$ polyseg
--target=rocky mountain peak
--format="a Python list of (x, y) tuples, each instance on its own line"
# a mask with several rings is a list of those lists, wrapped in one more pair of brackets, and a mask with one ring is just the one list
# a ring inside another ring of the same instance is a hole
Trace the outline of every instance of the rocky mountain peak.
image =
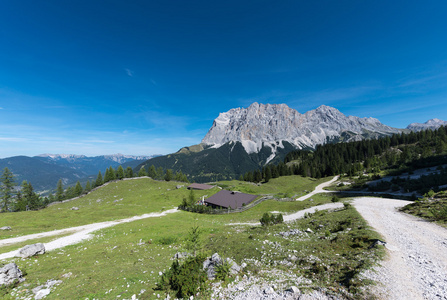
[(343, 133), (349, 132), (349, 138), (354, 140), (367, 137), (374, 137), (402, 132), (401, 130), (384, 125), (374, 118), (362, 118), (351, 116), (346, 116), (337, 109), (329, 106), (323, 105), (314, 110), (301, 114), (285, 104), (261, 104), (254, 102), (247, 108), (236, 108), (220, 114), (215, 120), (211, 128), (202, 141), (203, 143), (217, 148), (230, 141), (240, 141), (248, 153), (258, 152), (263, 146), (269, 146), (273, 148), (280, 147), (282, 141), (286, 141), (298, 148), (309, 147), (313, 148), (319, 144), (323, 144), (330, 140), (339, 140)]
[(424, 123), (411, 123), (411, 124), (407, 126), (407, 129), (414, 131), (418, 131), (430, 129), (436, 129), (442, 126), (447, 126), (447, 121), (440, 120), (440, 119), (435, 118), (429, 120)]

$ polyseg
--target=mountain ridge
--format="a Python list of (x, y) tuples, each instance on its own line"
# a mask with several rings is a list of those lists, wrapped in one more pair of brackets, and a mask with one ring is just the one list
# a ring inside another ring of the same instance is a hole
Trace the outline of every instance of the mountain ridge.
[(407, 129), (414, 131), (419, 131), (429, 129), (436, 129), (440, 127), (441, 126), (447, 126), (447, 121), (440, 120), (440, 119), (435, 118), (429, 120), (424, 123), (412, 123), (407, 126)]
[(324, 105), (302, 114), (284, 104), (259, 104), (255, 102), (247, 108), (236, 108), (220, 114), (214, 121), (211, 128), (202, 140), (203, 144), (216, 148), (230, 141), (240, 141), (248, 153), (253, 153), (259, 151), (263, 144), (275, 143), (282, 141), (286, 141), (300, 149), (305, 148), (315, 148), (316, 145), (325, 143), (329, 140), (355, 140), (363, 138), (370, 133), (375, 137), (403, 132), (407, 130), (390, 127), (383, 124), (375, 118), (361, 118), (353, 116), (346, 116), (337, 109)]
[(115, 168), (121, 165), (125, 168), (128, 166), (134, 168), (141, 163), (155, 156), (138, 156), (118, 154), (89, 157), (84, 155), (66, 154), (42, 154), (40, 155), (31, 157), (25, 156), (16, 156), (0, 159), (0, 169), (7, 167), (14, 174), (16, 184), (19, 185), (25, 180), (31, 183), (37, 192), (42, 192), (55, 189), (59, 179), (61, 179), (64, 185), (70, 185), (75, 184), (78, 180), (84, 183), (89, 179), (95, 178), (99, 171), (103, 172), (111, 166)]

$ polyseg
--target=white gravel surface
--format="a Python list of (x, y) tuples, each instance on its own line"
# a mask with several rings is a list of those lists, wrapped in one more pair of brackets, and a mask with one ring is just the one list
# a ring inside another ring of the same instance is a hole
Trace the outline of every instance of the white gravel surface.
[(447, 299), (447, 229), (420, 219), (397, 211), (398, 208), (412, 202), (407, 201), (381, 198), (361, 197), (354, 200), (353, 204), (362, 216), (368, 221), (370, 225), (384, 237), (388, 251), (388, 257), (383, 261), (381, 266), (365, 273), (365, 277), (372, 279), (380, 283), (373, 291), (381, 299)]
[[(160, 213), (152, 213), (119, 220), (97, 223), (81, 226), (41, 233), (28, 235), (9, 239), (0, 240), (0, 246), (4, 246), (26, 241), (27, 240), (40, 238), (63, 234), (74, 232), (73, 234), (66, 236), (44, 244), (46, 251), (49, 251), (78, 243), (84, 240), (92, 237), (91, 233), (97, 230), (113, 226), (119, 224), (125, 223), (152, 217), (160, 217), (168, 214), (178, 212), (177, 208), (167, 210)], [(18, 250), (0, 254), (0, 260), (16, 256)]]
[(319, 185), (311, 192), (310, 193), (300, 197), (295, 200), (298, 201), (302, 201), (307, 199), (319, 193), (329, 193), (332, 191), (324, 190), (324, 188), (329, 186), (337, 180), (338, 180), (339, 176), (335, 176), (334, 178), (327, 182), (325, 182)]
[[(319, 205), (302, 210), (296, 212), (288, 215), (283, 215), (284, 222), (290, 222), (304, 217), (306, 213), (315, 213), (318, 209), (318, 211), (332, 209), (336, 209), (341, 208), (345, 205), (344, 204), (340, 202), (335, 202), (337, 203), (330, 203)], [(260, 222), (248, 222), (244, 223), (230, 223), (226, 225), (238, 225), (257, 226), (261, 226)]]

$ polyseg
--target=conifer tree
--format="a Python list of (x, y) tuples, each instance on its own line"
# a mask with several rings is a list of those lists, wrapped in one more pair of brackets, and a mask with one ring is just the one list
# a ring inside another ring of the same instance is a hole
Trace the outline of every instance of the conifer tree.
[(22, 196), (24, 201), (30, 210), (37, 210), (41, 205), (40, 201), (41, 201), (39, 196), (34, 192), (33, 186), (29, 183), (25, 181), (22, 184)]
[(67, 189), (65, 191), (65, 197), (63, 198), (67, 199), (70, 199), (75, 197), (75, 194), (74, 187), (70, 186), (71, 187), (67, 187)]
[(13, 192), (15, 184), (14, 180), (14, 176), (12, 172), (6, 167), (5, 167), (2, 174), (0, 178), (1, 186), (1, 210), (5, 213), (8, 209), (13, 196)]
[(79, 196), (83, 193), (83, 189), (79, 181), (78, 180), (74, 189), (74, 194), (75, 196)]
[(117, 176), (116, 177), (116, 173), (112, 166), (110, 166), (109, 169), (109, 179), (110, 177), (109, 181), (111, 181), (116, 180)]
[(269, 166), (266, 166), (265, 169), (265, 174), (264, 178), (265, 182), (269, 182), (269, 181), (272, 177), (272, 175), (271, 170)]
[(154, 165), (151, 165), (148, 172), (148, 176), (152, 178), (152, 179), (156, 179), (157, 175), (157, 173)]
[(110, 169), (106, 168), (104, 176), (104, 183), (105, 183), (109, 181), (110, 181), (110, 177), (109, 170)]
[(134, 176), (133, 171), (133, 170), (129, 165), (126, 169), (125, 176), (127, 178), (132, 178)]
[(125, 176), (123, 167), (121, 165), (117, 168), (116, 175), (116, 179), (122, 180)]
[(61, 180), (60, 178), (57, 184), (56, 193), (56, 201), (62, 201), (64, 196), (64, 191), (62, 182), (62, 178)]
[(142, 166), (139, 171), (138, 174), (139, 177), (143, 177), (148, 175), (147, 174), (146, 170), (144, 166)]
[(154, 178), (159, 180), (163, 178), (163, 173), (164, 175), (163, 168), (161, 166), (157, 168), (156, 173), (156, 178)]
[(171, 169), (167, 169), (166, 172), (165, 176), (164, 177), (165, 181), (171, 181), (172, 179), (172, 171)]
[(18, 191), (16, 195), (16, 200), (15, 204), (14, 211), (25, 211), (26, 209), (26, 204), (22, 196), (21, 191)]
[(91, 185), (90, 181), (88, 180), (85, 187), (85, 192), (87, 192), (91, 191), (92, 188)]
[(95, 187), (101, 186), (104, 183), (103, 178), (100, 170), (99, 172), (96, 179), (95, 183)]

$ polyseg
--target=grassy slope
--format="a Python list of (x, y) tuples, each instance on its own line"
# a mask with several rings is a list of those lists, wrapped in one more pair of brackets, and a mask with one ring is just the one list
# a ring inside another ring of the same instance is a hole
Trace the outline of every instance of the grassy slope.
[[(0, 226), (12, 226), (12, 231), (1, 232), (0, 239), (83, 225), (126, 218), (147, 213), (158, 212), (179, 206), (183, 197), (188, 197), (189, 192), (186, 188), (176, 189), (178, 182), (155, 181), (149, 178), (138, 178), (140, 179), (127, 180), (111, 183), (85, 196), (75, 200), (51, 206), (45, 209), (38, 211), (19, 212), (11, 214), (0, 214)], [(276, 178), (270, 182), (260, 186), (238, 181), (225, 182), (222, 184), (235, 190), (240, 190), (248, 193), (263, 194), (269, 193), (281, 197), (282, 193), (277, 191), (290, 191), (291, 194), (302, 193), (303, 189), (311, 190), (320, 183), (329, 179), (316, 180), (297, 176)], [(205, 195), (210, 196), (220, 190), (216, 188), (211, 190), (194, 192), (197, 199)], [(79, 207), (77, 211), (70, 209), (74, 206)]]
[[(158, 279), (158, 272), (165, 270), (173, 262), (169, 259), (178, 251), (184, 251), (184, 238), (191, 226), (199, 225), (204, 233), (206, 248), (209, 253), (219, 251), (222, 255), (234, 257), (240, 263), (241, 258), (250, 258), (261, 259), (262, 255), (256, 248), (260, 249), (262, 240), (266, 238), (283, 243), (285, 248), (298, 250), (301, 257), (306, 257), (311, 253), (320, 257), (333, 275), (329, 280), (322, 275), (327, 271), (318, 267), (312, 276), (308, 270), (316, 266), (300, 260), (293, 272), (310, 277), (316, 285), (337, 286), (344, 273), (339, 270), (356, 270), (358, 258), (365, 248), (359, 247), (353, 250), (349, 245), (356, 235), (363, 236), (358, 240), (366, 245), (375, 235), (367, 229), (353, 209), (331, 214), (318, 213), (314, 218), (302, 220), (288, 226), (302, 229), (311, 228), (317, 233), (306, 241), (287, 241), (273, 236), (274, 232), (287, 230), (287, 225), (280, 225), (267, 231), (259, 229), (232, 227), (224, 224), (231, 222), (257, 221), (264, 212), (273, 210), (285, 212), (297, 211), (303, 208), (330, 201), (330, 195), (317, 195), (313, 201), (289, 202), (266, 201), (246, 212), (227, 215), (203, 215), (184, 212), (122, 224), (99, 231), (94, 239), (37, 257), (25, 260), (13, 259), (26, 274), (27, 287), (22, 286), (8, 295), (3, 295), (4, 299), (14, 298), (18, 295), (25, 296), (33, 288), (51, 279), (60, 279), (64, 282), (46, 299), (114, 299), (118, 296), (128, 299), (134, 294), (139, 294), (142, 289), (146, 290), (138, 299), (156, 298), (157, 291), (152, 291)], [(158, 211), (169, 208), (179, 203), (183, 195), (187, 195), (187, 190), (174, 190), (175, 183), (154, 182), (149, 179), (140, 179), (116, 183), (100, 189), (88, 196), (62, 205), (63, 209), (59, 210), (56, 205), (47, 211), (32, 212), (27, 216), (35, 224), (45, 224), (40, 218), (47, 217), (57, 219), (58, 213), (72, 213), (69, 207), (76, 206), (82, 208), (77, 212), (98, 210), (87, 215), (96, 222), (110, 218), (122, 218), (129, 215)], [(280, 178), (259, 189), (269, 189), (274, 191), (274, 184), (295, 191), (295, 186), (306, 186), (317, 184), (298, 177), (292, 180), (286, 176), (285, 183)], [(347, 218), (355, 219), (355, 229), (353, 233), (336, 231), (341, 221)], [(71, 216), (65, 218), (62, 227), (77, 225), (90, 220), (79, 214), (77, 219)], [(320, 239), (326, 232), (316, 227), (320, 224), (324, 224), (324, 230), (329, 230), (331, 239), (339, 239), (342, 243)], [(116, 198), (123, 198), (118, 206), (111, 205)], [(98, 212), (102, 209), (109, 213), (105, 218)], [(62, 274), (72, 272), (71, 278), (63, 278)], [(27, 226), (22, 225), (23, 232), (30, 231)], [(99, 198), (103, 199), (102, 204), (95, 202)], [(265, 268), (272, 268), (265, 260)], [(253, 266), (249, 266), (249, 270), (255, 271)], [(284, 256), (281, 251), (277, 256)], [(148, 194), (152, 197), (142, 197)]]
[[(12, 231), (2, 232), (0, 239), (28, 234), (89, 224), (99, 222), (121, 219), (138, 215), (170, 209), (178, 206), (182, 198), (188, 194), (186, 188), (176, 189), (176, 185), (180, 184), (175, 182), (155, 181), (149, 178), (138, 178), (140, 179), (126, 180), (112, 183), (100, 188), (85, 196), (75, 200), (51, 206), (45, 209), (38, 211), (34, 211), (20, 212), (0, 215), (0, 227), (5, 226), (12, 226)], [(195, 193), (197, 197), (207, 194), (211, 195), (219, 190), (217, 188), (206, 192), (199, 191)], [(76, 211), (70, 209), (75, 206), (80, 209)]]
[(447, 228), (447, 191), (442, 191), (434, 194), (433, 199), (429, 199), (425, 197), (406, 206), (401, 209), (402, 211), (430, 221), (436, 222), (439, 225)]

